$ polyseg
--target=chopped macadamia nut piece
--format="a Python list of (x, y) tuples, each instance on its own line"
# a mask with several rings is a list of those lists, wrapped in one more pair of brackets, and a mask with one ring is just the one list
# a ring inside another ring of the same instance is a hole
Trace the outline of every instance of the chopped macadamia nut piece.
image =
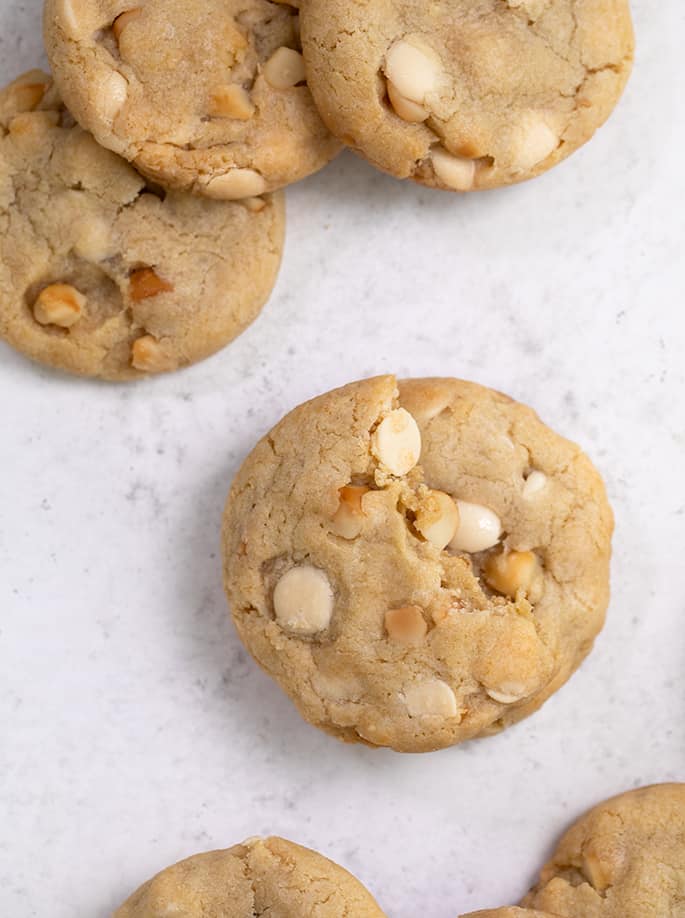
[(65, 328), (69, 328), (79, 321), (85, 311), (86, 303), (86, 297), (71, 285), (61, 284), (53, 284), (42, 290), (33, 306), (33, 313), (36, 320), (43, 325), (53, 325)]
[(135, 8), (124, 12), (115, 19), (112, 25), (112, 31), (116, 40), (119, 41), (121, 35), (125, 28), (136, 18), (143, 12), (140, 8)]
[(387, 86), (388, 97), (392, 107), (396, 114), (405, 121), (409, 123), (419, 123), (425, 121), (429, 116), (429, 111), (422, 106), (401, 95), (394, 84), (388, 79)]
[(209, 108), (209, 114), (213, 117), (231, 118), (241, 120), (248, 120), (254, 115), (255, 107), (251, 100), (248, 92), (244, 87), (237, 84), (230, 84), (216, 89), (212, 95)]
[(583, 861), (583, 873), (587, 876), (595, 890), (601, 895), (612, 885), (612, 864), (603, 862), (595, 849), (596, 843), (592, 838), (582, 849)]
[(135, 303), (168, 292), (172, 292), (174, 289), (173, 285), (159, 277), (155, 270), (149, 267), (136, 270), (131, 274), (129, 282), (129, 290), (131, 298)]
[(410, 413), (403, 408), (399, 408), (390, 412), (377, 427), (372, 436), (371, 449), (373, 454), (382, 466), (395, 476), (405, 475), (418, 463), (421, 451), (421, 436), (418, 426)]
[(421, 608), (415, 605), (409, 605), (386, 611), (384, 622), (387, 633), (392, 640), (404, 644), (412, 644), (419, 643), (425, 638), (427, 631), (427, 624)]
[(524, 499), (528, 500), (532, 498), (540, 492), (546, 487), (548, 480), (547, 476), (542, 471), (533, 470), (526, 479), (523, 486), (522, 495)]
[(424, 103), (426, 95), (438, 91), (444, 79), (444, 72), (441, 61), (437, 53), (419, 37), (415, 36), (395, 42), (387, 52), (385, 64), (385, 74), (400, 95), (413, 102)]
[(530, 551), (512, 551), (501, 553), (488, 558), (484, 566), (483, 572), (486, 582), (495, 590), (514, 599), (520, 591), (527, 595), (538, 579), (540, 572), (540, 566), (536, 555)]
[(456, 716), (458, 712), (456, 697), (450, 686), (441, 680), (435, 679), (412, 685), (405, 689), (404, 698), (409, 714), (413, 717), (428, 716), (437, 716), (448, 718)]
[(211, 179), (204, 189), (206, 194), (210, 197), (222, 200), (237, 200), (247, 197), (259, 196), (265, 192), (267, 188), (265, 180), (257, 171), (247, 168), (235, 168), (224, 174)]
[(350, 540), (356, 538), (360, 533), (362, 528), (364, 515), (362, 507), (362, 498), (369, 491), (369, 487), (349, 485), (340, 489), (340, 501), (338, 509), (331, 522), (331, 531), (340, 537)]
[(247, 210), (253, 213), (260, 213), (266, 206), (266, 201), (261, 197), (252, 197), (241, 199), (239, 203), (246, 207)]
[(176, 368), (177, 364), (175, 360), (165, 353), (159, 341), (153, 335), (145, 335), (134, 341), (132, 346), (131, 359), (131, 365), (136, 369), (148, 373), (158, 373), (167, 372)]
[(303, 57), (300, 53), (292, 49), (282, 46), (276, 50), (263, 67), (264, 77), (271, 86), (278, 90), (286, 90), (306, 80), (306, 75)]
[(19, 83), (12, 87), (10, 100), (11, 110), (19, 114), (33, 111), (40, 103), (44, 97), (49, 84), (42, 82), (34, 82), (32, 83)]
[(514, 153), (514, 168), (520, 172), (530, 170), (543, 161), (558, 147), (560, 138), (537, 112), (530, 112), (524, 119), (516, 138)]
[(438, 549), (444, 549), (453, 539), (459, 525), (459, 511), (453, 499), (444, 492), (436, 490), (430, 490), (421, 503), (416, 512), (415, 526), (419, 533)]
[(482, 505), (461, 500), (456, 501), (459, 514), (459, 524), (456, 532), (450, 543), (450, 548), (456, 551), (475, 553), (486, 550), (496, 545), (502, 535), (502, 528), (500, 519), (493, 511)]
[(273, 601), (276, 620), (282, 628), (299, 635), (313, 635), (326, 629), (330, 623), (333, 611), (334, 599), (333, 591), (327, 576), (323, 571), (310, 565), (301, 565), (291, 569), (281, 577), (274, 590)]
[(486, 688), (486, 692), (491, 699), (502, 704), (513, 704), (525, 698), (527, 694), (525, 687), (517, 683), (506, 683), (499, 689)]
[(95, 88), (98, 95), (98, 108), (100, 116), (108, 122), (112, 123), (126, 102), (128, 94), (128, 81), (117, 71), (111, 71), (107, 78)]
[(436, 146), (431, 149), (431, 162), (436, 176), (451, 189), (459, 191), (467, 191), (473, 188), (476, 168), (475, 161), (459, 156), (450, 153), (441, 146)]

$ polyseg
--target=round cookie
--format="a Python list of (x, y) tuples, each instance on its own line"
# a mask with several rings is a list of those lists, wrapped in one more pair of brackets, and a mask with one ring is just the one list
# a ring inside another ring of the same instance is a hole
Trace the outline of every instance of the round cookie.
[(397, 381), (385, 376), (354, 383), (316, 398), (287, 415), (248, 457), (233, 483), (225, 513), (223, 540), (225, 585), (240, 636), (259, 664), (281, 684), (307, 720), (340, 738), (405, 751), (434, 750), (501, 729), (533, 712), (568, 678), (588, 652), (603, 623), (607, 600), (612, 516), (601, 479), (579, 448), (546, 428), (533, 411), (492, 390), (454, 379)]
[(367, 0), (363, 3), (340, 4), (332, 0), (307, 0), (302, 9), (302, 39), (310, 89), (330, 130), (381, 169), (399, 178), (410, 178), (433, 187), (461, 191), (496, 187), (528, 179), (549, 169), (587, 141), (610, 114), (625, 86), (632, 64), (634, 42), (628, 0), (408, 0)]
[(340, 146), (321, 121), (308, 88), (300, 49), (298, 11), (293, 5), (264, 0), (47, 0), (44, 21), (46, 47), (57, 85), (74, 117), (103, 145), (133, 162), (140, 171), (166, 187), (189, 190), (218, 199), (237, 199), (273, 191), (319, 170), (338, 153)]
[(273, 288), (281, 259), (285, 219), (282, 193), (237, 203), (212, 201), (178, 193), (165, 194), (145, 181), (128, 163), (101, 147), (71, 119), (45, 74), (34, 70), (0, 92), (0, 337), (30, 358), (76, 374), (121, 381), (179, 368), (209, 356), (230, 342), (255, 319)]
[(271, 918), (337, 918), (348, 915), (358, 918), (385, 918), (371, 895), (351, 874), (322, 855), (281, 838), (272, 837), (265, 839), (252, 839), (229, 849), (197, 855), (166, 869), (140, 888), (114, 914), (113, 918), (165, 918), (174, 914), (186, 918), (252, 918), (256, 915), (267, 915)]
[(552, 858), (542, 870), (539, 882), (524, 900), (524, 905), (548, 910), (562, 918), (665, 918), (685, 918), (685, 784), (663, 784), (632, 791), (600, 804), (583, 817), (562, 837)]

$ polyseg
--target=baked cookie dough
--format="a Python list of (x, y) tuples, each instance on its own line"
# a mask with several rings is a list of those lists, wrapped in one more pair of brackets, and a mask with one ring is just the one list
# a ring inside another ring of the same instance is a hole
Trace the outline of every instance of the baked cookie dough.
[(556, 918), (549, 913), (517, 907), (504, 907), (490, 910), (484, 910), (462, 916), (460, 918)]
[(340, 738), (403, 751), (431, 751), (498, 730), (532, 713), (567, 680), (588, 652), (602, 626), (609, 593), (609, 557), (613, 521), (601, 478), (579, 448), (548, 429), (532, 410), (495, 391), (454, 379), (395, 380), (391, 375), (360, 381), (321, 396), (291, 412), (259, 443), (236, 476), (226, 507), (223, 537), (225, 585), (240, 636), (257, 661), (281, 684), (307, 720)]
[(228, 344), (258, 315), (275, 282), (282, 252), (285, 221), (283, 195), (256, 197), (244, 202), (218, 202), (176, 193), (165, 194), (149, 184), (124, 160), (98, 146), (92, 137), (73, 123), (46, 74), (34, 70), (0, 92), (0, 337), (32, 359), (80, 375), (123, 381), (179, 368), (206, 357)]
[(237, 199), (275, 190), (317, 171), (336, 155), (340, 146), (323, 125), (308, 88), (300, 49), (298, 11), (293, 5), (267, 0), (46, 0), (44, 26), (46, 47), (57, 84), (73, 116), (104, 146), (133, 162), (140, 171), (166, 187), (189, 190), (218, 199)]
[(115, 913), (113, 918), (169, 918), (173, 915), (185, 918), (254, 918), (257, 914), (276, 918), (385, 918), (371, 895), (350, 873), (321, 855), (281, 838), (272, 837), (264, 839), (253, 839), (229, 849), (197, 855), (166, 869), (140, 888)]
[(546, 171), (586, 142), (609, 116), (624, 88), (631, 68), (634, 44), (628, 0), (430, 0), (368, 0), (358, 3), (339, 3), (334, 0), (307, 0), (302, 9), (302, 38), (309, 85), (324, 120), (332, 132), (381, 169), (399, 178), (411, 178), (429, 186), (458, 191), (491, 188), (525, 180)]
[(542, 870), (539, 883), (524, 900), (524, 905), (547, 910), (564, 918), (685, 918), (685, 784), (663, 784), (632, 791), (600, 804), (578, 821), (561, 840), (551, 860)]

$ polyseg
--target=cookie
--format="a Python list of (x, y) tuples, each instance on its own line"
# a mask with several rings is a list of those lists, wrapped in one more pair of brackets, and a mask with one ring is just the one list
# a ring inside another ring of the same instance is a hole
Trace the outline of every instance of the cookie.
[(522, 903), (533, 908), (545, 909), (563, 918), (685, 918), (685, 784), (663, 784), (632, 791), (600, 804), (578, 821), (562, 838), (552, 858), (543, 869), (538, 883)]
[(307, 0), (302, 9), (302, 39), (310, 89), (330, 130), (381, 169), (399, 178), (410, 178), (432, 187), (460, 191), (498, 187), (531, 178), (554, 166), (588, 140), (611, 113), (627, 81), (632, 63), (634, 44), (628, 0), (432, 0), (367, 0), (363, 3), (338, 3), (333, 0)]
[(579, 448), (546, 428), (532, 410), (499, 393), (456, 379), (409, 380), (398, 384), (392, 375), (356, 382), (315, 399), (291, 412), (258, 444), (237, 475), (227, 503), (223, 535), (225, 584), (238, 633), (255, 658), (282, 686), (308, 721), (340, 738), (403, 751), (434, 750), (501, 729), (533, 712), (567, 680), (589, 651), (603, 623), (607, 601), (612, 516), (601, 479)]
[(284, 237), (284, 203), (281, 193), (240, 203), (212, 201), (178, 193), (166, 194), (145, 181), (128, 163), (101, 147), (71, 119), (45, 74), (34, 70), (0, 93), (0, 337), (30, 358), (76, 374), (121, 381), (176, 369), (211, 355), (234, 339), (257, 315), (270, 294), (278, 272)]
[(504, 907), (491, 910), (484, 910), (462, 916), (462, 918), (556, 918), (547, 912), (543, 912), (536, 910), (532, 910), (516, 907)]
[(385, 918), (371, 895), (350, 873), (321, 855), (281, 838), (273, 838), (253, 839), (229, 849), (197, 855), (166, 869), (140, 888), (114, 914), (113, 918), (165, 918), (174, 914), (186, 918), (253, 918), (258, 914), (273, 918), (340, 918), (348, 915), (357, 918)]
[(166, 187), (192, 191), (217, 199), (237, 199), (273, 191), (317, 171), (338, 153), (340, 146), (321, 122), (308, 88), (300, 49), (298, 11), (293, 5), (262, 0), (46, 0), (44, 26), (46, 47), (57, 84), (73, 116), (103, 145), (134, 163), (141, 172)]

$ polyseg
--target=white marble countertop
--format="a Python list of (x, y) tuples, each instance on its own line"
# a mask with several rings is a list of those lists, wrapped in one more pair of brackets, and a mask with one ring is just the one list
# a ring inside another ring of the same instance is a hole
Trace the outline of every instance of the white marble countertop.
[[(280, 833), (333, 856), (367, 883), (392, 918), (454, 918), (461, 911), (512, 902), (524, 892), (558, 833), (592, 803), (635, 785), (685, 777), (685, 354), (683, 48), (685, 12), (679, 0), (635, 4), (639, 52), (633, 80), (615, 116), (590, 145), (553, 172), (523, 187), (460, 198), (395, 183), (348, 154), (323, 173), (289, 192), (288, 244), (278, 288), (260, 319), (231, 348), (187, 372), (132, 386), (103, 385), (54, 374), (0, 348), (0, 915), (103, 918), (142, 880), (178, 858), (260, 833)], [(603, 471), (617, 516), (611, 614), (594, 652), (573, 680), (533, 718), (497, 737), (425, 757), (343, 746), (303, 723), (277, 687), (246, 657), (230, 624), (220, 579), (218, 538), (222, 508), (231, 477), (252, 445), (283, 413), (306, 398), (355, 378), (388, 370), (405, 375), (459, 375), (495, 386), (533, 405), (550, 425), (583, 444)], [(39, 0), (4, 0), (0, 6), (0, 76), (3, 82), (40, 61)]]

